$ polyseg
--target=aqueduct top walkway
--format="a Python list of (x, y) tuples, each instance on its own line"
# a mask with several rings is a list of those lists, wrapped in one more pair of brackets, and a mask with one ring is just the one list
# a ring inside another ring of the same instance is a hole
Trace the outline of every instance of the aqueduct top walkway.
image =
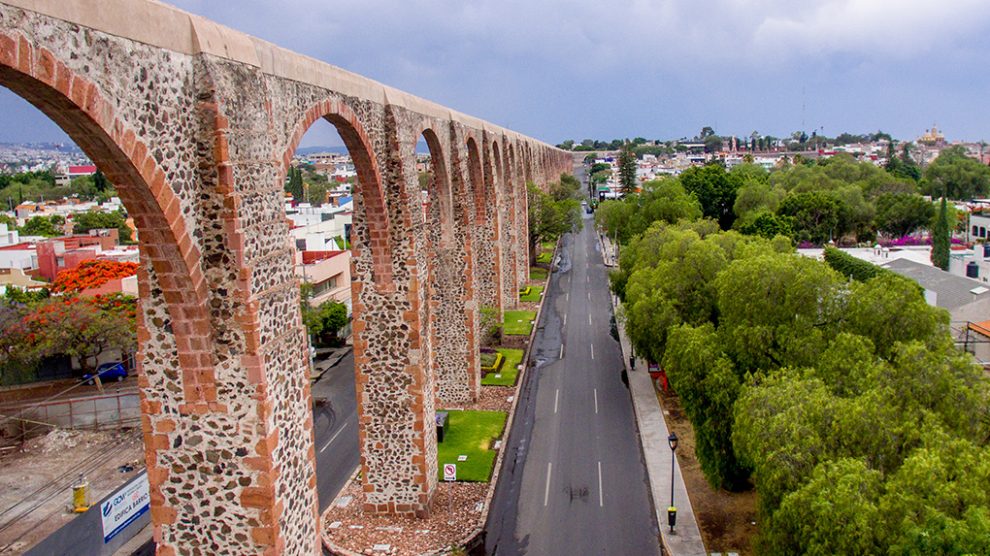
[[(477, 323), (479, 306), (511, 306), (528, 267), (525, 182), (545, 185), (570, 168), (570, 155), (537, 141), (150, 0), (0, 0), (0, 83), (34, 104), (63, 128), (113, 182), (139, 230), (141, 258), (139, 336), (142, 419), (156, 539), (161, 554), (318, 553), (317, 506), (306, 334), (300, 320), (298, 291), (283, 205), (283, 183), (296, 145), (311, 124), (322, 117), (335, 125), (351, 154), (358, 172), (353, 233), (353, 308), (363, 476), (369, 511), (427, 514), (436, 485), (434, 402), (468, 402), (478, 391)], [(415, 145), (423, 137), (431, 150), (432, 172), (428, 210), (424, 214), (415, 165)]]

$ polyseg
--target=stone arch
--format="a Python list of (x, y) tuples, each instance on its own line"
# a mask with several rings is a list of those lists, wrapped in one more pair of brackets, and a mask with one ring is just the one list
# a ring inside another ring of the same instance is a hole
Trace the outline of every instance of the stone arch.
[(533, 181), (533, 161), (532, 150), (529, 144), (527, 143), (523, 147), (522, 163), (525, 180), (528, 183)]
[(280, 178), (284, 181), (293, 156), (302, 138), (315, 121), (322, 118), (334, 126), (343, 141), (354, 163), (364, 207), (364, 218), (368, 238), (354, 238), (352, 249), (353, 257), (357, 259), (362, 249), (371, 249), (373, 286), (381, 291), (390, 291), (393, 287), (391, 232), (390, 220), (385, 199), (380, 168), (371, 148), (371, 140), (356, 114), (348, 105), (332, 97), (324, 100), (309, 108), (295, 127), (287, 149), (283, 155)]
[[(35, 106), (60, 126), (117, 187), (118, 193), (139, 231), (139, 247), (143, 264), (139, 272), (139, 286), (142, 302), (146, 304), (152, 290), (159, 291), (171, 319), (170, 325), (178, 353), (185, 404), (179, 409), (193, 413), (198, 405), (205, 408), (217, 402), (209, 353), (211, 331), (206, 282), (199, 263), (200, 255), (183, 218), (179, 200), (167, 182), (166, 175), (149, 148), (115, 112), (114, 106), (92, 81), (76, 73), (46, 48), (33, 46), (24, 35), (0, 33), (0, 83)], [(139, 350), (150, 337), (144, 322), (146, 310), (138, 311), (138, 332)], [(154, 442), (150, 430), (145, 430), (145, 446)], [(146, 380), (142, 380), (141, 397), (145, 398)]]
[(492, 156), (487, 135), (483, 132), (468, 131), (466, 140), (468, 159), (468, 173), (471, 183), (472, 198), (474, 206), (473, 229), (475, 249), (472, 254), (475, 258), (475, 286), (479, 305), (494, 308), (501, 318), (503, 308), (502, 281), (500, 259), (499, 210), (497, 193), (493, 181)]
[(431, 174), (431, 189), (437, 197), (440, 232), (440, 247), (448, 247), (453, 241), (455, 221), (453, 193), (453, 189), (446, 163), (446, 153), (436, 132), (430, 127), (424, 127), (418, 135), (425, 139), (430, 154)]
[(484, 222), (486, 218), (485, 205), (485, 194), (484, 181), (482, 169), (482, 163), (477, 143), (473, 137), (468, 137), (466, 141), (468, 160), (468, 171), (474, 207), (474, 221), (475, 225), (479, 225)]

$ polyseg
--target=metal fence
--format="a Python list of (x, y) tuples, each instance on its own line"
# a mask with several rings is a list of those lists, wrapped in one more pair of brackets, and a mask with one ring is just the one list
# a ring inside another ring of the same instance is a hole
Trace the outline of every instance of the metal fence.
[(6, 424), (6, 432), (10, 435), (18, 435), (26, 428), (34, 428), (38, 425), (45, 424), (62, 428), (85, 429), (117, 428), (122, 426), (139, 424), (141, 415), (138, 391), (134, 388), (115, 392), (26, 404), (0, 404), (0, 415), (10, 418)]

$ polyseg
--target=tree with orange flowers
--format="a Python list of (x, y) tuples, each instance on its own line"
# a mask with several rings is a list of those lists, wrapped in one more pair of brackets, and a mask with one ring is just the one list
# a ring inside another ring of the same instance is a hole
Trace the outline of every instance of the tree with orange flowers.
[(78, 292), (103, 285), (111, 280), (132, 276), (137, 273), (138, 264), (131, 262), (121, 262), (105, 259), (85, 260), (75, 268), (59, 272), (52, 286), (52, 292)]
[(11, 332), (17, 332), (21, 343), (21, 356), (36, 360), (49, 356), (63, 354), (77, 357), (84, 373), (90, 371), (103, 353), (112, 350), (119, 350), (123, 355), (136, 349), (136, 331), (134, 315), (134, 297), (117, 295), (88, 298), (67, 295), (48, 299), (35, 305), (11, 328)]

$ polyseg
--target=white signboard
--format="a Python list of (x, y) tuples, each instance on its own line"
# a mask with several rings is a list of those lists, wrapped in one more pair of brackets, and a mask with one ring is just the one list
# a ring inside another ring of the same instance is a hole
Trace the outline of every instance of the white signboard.
[(150, 504), (149, 481), (145, 473), (114, 494), (101, 505), (101, 509), (104, 543), (108, 542), (131, 523), (149, 510)]
[(456, 464), (443, 464), (443, 473), (444, 481), (456, 481)]

